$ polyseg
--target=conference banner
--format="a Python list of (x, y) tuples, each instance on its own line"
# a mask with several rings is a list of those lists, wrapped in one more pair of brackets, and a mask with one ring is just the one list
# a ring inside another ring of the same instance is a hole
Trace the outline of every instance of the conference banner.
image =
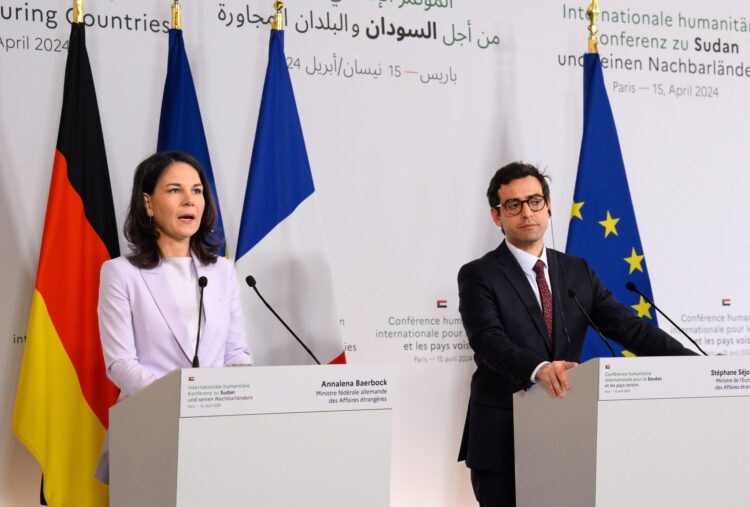
[[(493, 171), (513, 159), (537, 164), (551, 177), (552, 221), (546, 245), (565, 251), (583, 130), (583, 66), (588, 34), (585, 2), (566, 0), (285, 0), (284, 49), (310, 165), (336, 300), (336, 317), (348, 364), (393, 365), (392, 507), (473, 505), (468, 469), (456, 461), (474, 364), (458, 311), (456, 276), (461, 265), (496, 247), (503, 237), (490, 218), (485, 192)], [(742, 255), (750, 246), (743, 192), (750, 184), (745, 162), (750, 126), (750, 19), (745, 1), (600, 0), (599, 47), (604, 81), (616, 126), (654, 301), (709, 354), (750, 355), (750, 267)], [(0, 507), (38, 505), (41, 473), (35, 461), (11, 432), (11, 420), (39, 258), (72, 17), (72, 0), (0, 0), (0, 235), (0, 285), (4, 292), (0, 321)], [(237, 250), (241, 218), (268, 56), (274, 2), (267, 0), (182, 0), (182, 29), (218, 194), (230, 258)], [(121, 252), (129, 251), (121, 232), (136, 164), (155, 150), (167, 68), (171, 1), (85, 1), (86, 36), (105, 142)], [(279, 275), (238, 271), (241, 280), (252, 273), (261, 291)], [(675, 326), (659, 316), (660, 327), (687, 344)]]

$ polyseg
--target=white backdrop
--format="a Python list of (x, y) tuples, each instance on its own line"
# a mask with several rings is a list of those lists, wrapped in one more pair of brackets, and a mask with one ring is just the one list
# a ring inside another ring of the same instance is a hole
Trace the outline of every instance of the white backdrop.
[[(502, 0), (289, 0), (286, 48), (330, 251), (342, 327), (351, 363), (393, 363), (396, 367), (392, 497), (393, 507), (470, 505), (472, 497), (466, 468), (455, 462), (473, 368), (458, 316), (455, 277), (460, 265), (495, 247), (502, 237), (490, 222), (484, 192), (492, 172), (510, 160), (521, 159), (546, 167), (552, 179), (554, 237), (548, 242), (564, 249), (582, 126), (582, 74), (575, 60), (586, 49), (587, 23), (579, 17), (587, 2)], [(604, 73), (619, 132), (655, 298), (679, 323), (699, 328), (695, 315), (749, 315), (745, 198), (750, 176), (746, 163), (750, 77), (725, 76), (724, 66), (749, 66), (750, 32), (744, 1), (610, 0), (603, 3), (601, 56), (614, 59)], [(72, 2), (53, 0), (0, 0), (0, 238), (0, 286), (6, 294), (0, 315), (0, 506), (31, 506), (38, 500), (39, 469), (11, 432), (11, 414), (36, 269), (59, 116), (68, 25), (65, 14)], [(272, 0), (183, 1), (185, 39), (201, 106), (232, 256), (235, 246), (267, 55), (268, 25), (258, 21), (271, 15)], [(88, 1), (87, 43), (97, 89), (118, 221), (122, 224), (134, 166), (155, 148), (166, 63), (169, 1)], [(741, 320), (734, 329), (694, 332), (710, 352), (750, 354), (750, 331)], [(736, 53), (706, 52), (695, 38), (719, 47)], [(690, 73), (690, 64), (712, 64), (703, 74)], [(674, 71), (650, 68), (658, 58)], [(429, 38), (399, 37), (422, 31)], [(274, 283), (255, 272), (260, 283)]]

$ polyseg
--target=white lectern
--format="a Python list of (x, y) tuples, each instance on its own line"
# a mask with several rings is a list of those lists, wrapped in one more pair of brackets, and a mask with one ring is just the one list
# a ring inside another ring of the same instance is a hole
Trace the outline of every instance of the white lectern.
[(112, 507), (219, 506), (388, 506), (390, 493), (391, 414), (391, 369), (373, 366), (337, 365), (331, 366), (241, 367), (176, 370), (135, 395), (120, 402), (110, 410), (110, 499)]
[(725, 506), (750, 505), (750, 487), (747, 482), (750, 463), (750, 359), (739, 357), (640, 357), (595, 359), (569, 371), (572, 387), (563, 399), (552, 399), (540, 385), (514, 395), (514, 416), (517, 502), (518, 507), (547, 505), (570, 506), (640, 506)]

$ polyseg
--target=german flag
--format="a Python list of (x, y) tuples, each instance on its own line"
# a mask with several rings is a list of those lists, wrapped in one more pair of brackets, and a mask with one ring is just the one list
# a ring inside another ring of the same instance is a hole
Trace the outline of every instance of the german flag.
[(100, 266), (108, 259), (119, 256), (116, 222), (97, 100), (85, 42), (84, 23), (72, 23), (65, 74), (62, 110), (49, 194), (35, 289), (31, 306), (25, 349), (20, 372), (13, 417), (13, 430), (19, 439), (35, 457), (43, 472), (43, 495), (51, 506), (107, 506), (108, 488), (93, 477), (108, 424), (108, 409), (116, 400), (119, 391), (106, 377), (97, 323), (97, 304)]

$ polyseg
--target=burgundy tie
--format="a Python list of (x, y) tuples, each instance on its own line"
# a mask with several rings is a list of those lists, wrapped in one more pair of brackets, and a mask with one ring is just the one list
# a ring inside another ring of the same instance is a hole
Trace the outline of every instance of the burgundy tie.
[(544, 274), (544, 264), (542, 260), (538, 260), (534, 266), (533, 269), (536, 275), (536, 281), (538, 286), (542, 307), (543, 314), (547, 331), (550, 338), (550, 343), (554, 348), (553, 327), (553, 315), (552, 296)]

